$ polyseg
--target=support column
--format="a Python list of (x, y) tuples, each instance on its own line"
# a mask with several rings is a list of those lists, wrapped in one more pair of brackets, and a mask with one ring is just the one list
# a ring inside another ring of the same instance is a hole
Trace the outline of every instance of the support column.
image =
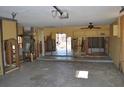
[(45, 47), (44, 38), (44, 34), (43, 30), (41, 35), (42, 45), (42, 56), (45, 56)]

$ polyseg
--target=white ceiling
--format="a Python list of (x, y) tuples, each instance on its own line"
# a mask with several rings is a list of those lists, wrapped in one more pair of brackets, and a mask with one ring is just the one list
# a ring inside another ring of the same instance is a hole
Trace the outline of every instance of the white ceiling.
[(40, 27), (49, 26), (69, 26), (84, 25), (88, 25), (89, 22), (92, 22), (97, 25), (105, 24), (109, 24), (113, 22), (119, 15), (120, 7), (118, 6), (58, 6), (59, 8), (63, 10), (67, 10), (69, 14), (69, 19), (65, 19), (53, 18), (52, 15), (51, 11), (55, 9), (51, 6), (0, 6), (0, 16), (2, 17), (6, 17), (11, 18), (11, 13), (13, 12), (17, 12), (17, 14), (16, 18), (18, 21), (20, 23), (26, 26), (36, 26)]

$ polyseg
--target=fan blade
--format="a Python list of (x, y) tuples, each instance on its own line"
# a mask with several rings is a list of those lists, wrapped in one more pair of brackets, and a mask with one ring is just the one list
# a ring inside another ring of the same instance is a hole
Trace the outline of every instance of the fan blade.
[(79, 28), (82, 29), (90, 29), (87, 27), (83, 27), (85, 28)]
[(101, 29), (101, 27), (93, 27), (93, 29)]

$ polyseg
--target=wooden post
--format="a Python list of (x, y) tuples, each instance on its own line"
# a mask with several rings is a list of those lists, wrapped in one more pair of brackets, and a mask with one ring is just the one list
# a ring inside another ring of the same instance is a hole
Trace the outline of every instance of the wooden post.
[(119, 67), (122, 72), (124, 72), (124, 16), (123, 14), (120, 18), (120, 24), (119, 22), (120, 28), (120, 37), (121, 41), (120, 52), (120, 58)]
[(45, 56), (45, 49), (44, 38), (44, 34), (43, 30), (41, 35), (42, 41), (42, 56)]
[(31, 58), (30, 56), (31, 60), (32, 63), (34, 59), (33, 58), (33, 53), (30, 54)]

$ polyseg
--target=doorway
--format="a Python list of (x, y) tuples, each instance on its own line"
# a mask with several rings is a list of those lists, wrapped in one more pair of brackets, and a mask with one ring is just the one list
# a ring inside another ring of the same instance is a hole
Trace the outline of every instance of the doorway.
[(71, 42), (71, 37), (66, 37), (68, 36), (64, 33), (57, 33), (56, 36), (56, 55), (63, 56), (71, 56), (72, 55)]

